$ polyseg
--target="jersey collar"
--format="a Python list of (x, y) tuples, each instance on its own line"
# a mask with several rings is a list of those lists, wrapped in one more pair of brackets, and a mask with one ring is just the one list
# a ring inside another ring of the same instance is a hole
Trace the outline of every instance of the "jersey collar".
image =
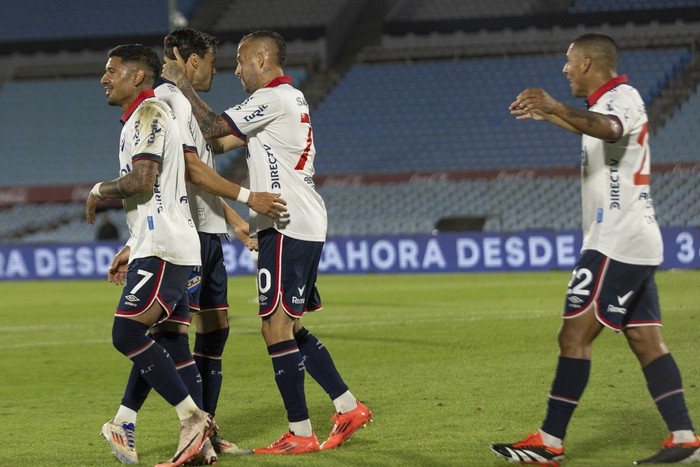
[(146, 99), (151, 98), (155, 96), (153, 89), (147, 89), (140, 93), (134, 101), (130, 105), (120, 120), (123, 125), (130, 117), (138, 106)]
[(266, 85), (263, 87), (268, 88), (275, 87), (284, 84), (291, 84), (292, 80), (290, 76), (281, 76), (276, 78), (271, 81)]
[(591, 94), (586, 100), (586, 104), (589, 109), (592, 106), (607, 92), (619, 85), (627, 82), (627, 75), (622, 75), (611, 79), (606, 83)]
[(175, 84), (171, 81), (161, 76), (156, 79), (152, 87), (154, 89), (163, 84), (169, 84), (173, 85)]

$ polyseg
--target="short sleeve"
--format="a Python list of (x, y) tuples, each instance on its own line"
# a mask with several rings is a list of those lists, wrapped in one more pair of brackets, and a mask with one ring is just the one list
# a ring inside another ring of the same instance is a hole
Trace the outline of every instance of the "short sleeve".
[(234, 107), (228, 109), (221, 115), (231, 128), (234, 135), (245, 140), (248, 134), (256, 131), (264, 127), (281, 115), (283, 111), (281, 100), (274, 89), (263, 88), (257, 91), (244, 102)]
[(622, 136), (628, 135), (632, 129), (636, 127), (643, 110), (643, 104), (640, 99), (634, 99), (636, 93), (631, 88), (629, 91), (625, 89), (617, 89), (613, 92), (609, 92), (602, 103), (603, 107), (600, 113), (614, 117), (618, 119), (623, 128)]
[(132, 163), (141, 160), (151, 160), (160, 163), (164, 150), (166, 128), (168, 124), (168, 116), (163, 109), (153, 103), (145, 103), (136, 110), (134, 117), (133, 115), (135, 132), (134, 150), (132, 156)]

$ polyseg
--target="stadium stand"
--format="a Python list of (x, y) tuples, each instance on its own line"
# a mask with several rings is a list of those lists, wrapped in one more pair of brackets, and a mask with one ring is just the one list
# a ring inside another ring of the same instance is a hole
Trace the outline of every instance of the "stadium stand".
[[(213, 32), (223, 39), (217, 67), (221, 70), (207, 99), (218, 112), (246, 97), (232, 72), (237, 41), (244, 32), (261, 27), (280, 29), (288, 40), (292, 66), (287, 70), (308, 96), (318, 94), (312, 116), (317, 152), (317, 185), (329, 210), (329, 235), (433, 233), (441, 220), (453, 218), (481, 219), (484, 231), (579, 229), (578, 137), (532, 122), (514, 122), (506, 107), (524, 86), (541, 86), (568, 103), (578, 105), (561, 73), (566, 48), (573, 37), (593, 29), (612, 35), (623, 49), (620, 68), (643, 94), (652, 122), (653, 194), (661, 226), (700, 226), (700, 169), (693, 149), (700, 146), (700, 56), (700, 0), (495, 0), (488, 2), (466, 2), (459, 0), (299, 0), (292, 9), (284, 0), (270, 0), (261, 18), (256, 0), (178, 0), (178, 7), (193, 26)], [(0, 32), (0, 109), (0, 132), (7, 156), (0, 167), (0, 242), (27, 243), (93, 241), (96, 230), (83, 222), (82, 185), (114, 177), (111, 165), (119, 112), (105, 105), (99, 80), (108, 46), (136, 38), (158, 45), (168, 27), (165, 0), (150, 2), (123, 1), (107, 26), (90, 17), (97, 10), (94, 3), (76, 0), (83, 8), (68, 9), (48, 0), (9, 0), (3, 7)], [(75, 184), (81, 189), (50, 199), (43, 193), (37, 206), (23, 191), (24, 186), (37, 186), (46, 191)], [(219, 160), (219, 169), (241, 181), (239, 155)], [(45, 13), (30, 24), (22, 24), (27, 5)], [(125, 237), (123, 216), (110, 216)], [(138, 3), (139, 19), (122, 13)], [(247, 211), (234, 203), (234, 208), (244, 216)]]
[[(319, 155), (317, 167), (319, 174), (539, 167), (544, 166), (575, 166), (578, 162), (578, 138), (552, 127), (541, 126), (536, 129), (541, 136), (540, 142), (527, 138), (533, 127), (514, 120), (506, 109), (525, 83), (547, 89), (555, 96), (574, 105), (581, 105), (571, 98), (569, 84), (560, 72), (564, 59), (559, 56), (530, 56), (505, 59), (477, 59), (454, 61), (434, 61), (406, 64), (355, 65), (314, 113), (315, 142)], [(686, 49), (662, 49), (650, 51), (629, 51), (622, 54), (620, 68), (625, 71), (649, 103), (693, 55)]]

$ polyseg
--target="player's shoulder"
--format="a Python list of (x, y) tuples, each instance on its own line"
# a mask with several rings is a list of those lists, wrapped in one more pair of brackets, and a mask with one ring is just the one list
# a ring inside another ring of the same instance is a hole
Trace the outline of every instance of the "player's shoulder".
[(159, 118), (167, 122), (172, 119), (172, 111), (168, 103), (163, 100), (156, 97), (154, 97), (143, 101), (140, 106), (136, 109), (135, 114), (139, 119), (150, 120)]

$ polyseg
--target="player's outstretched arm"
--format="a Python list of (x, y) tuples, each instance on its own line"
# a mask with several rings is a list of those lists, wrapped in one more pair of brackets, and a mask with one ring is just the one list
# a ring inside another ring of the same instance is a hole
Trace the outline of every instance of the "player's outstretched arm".
[(216, 155), (222, 154), (245, 145), (244, 141), (233, 135), (229, 135), (221, 138), (216, 138), (209, 141), (213, 154)]
[(187, 176), (189, 181), (199, 186), (205, 190), (215, 195), (241, 202), (257, 212), (264, 215), (274, 218), (278, 218), (281, 214), (287, 210), (285, 206), (286, 202), (282, 199), (278, 193), (258, 192), (252, 192), (236, 184), (225, 179), (214, 170), (206, 164), (194, 153), (185, 152), (185, 156)]
[(530, 118), (537, 119), (541, 118), (576, 134), (584, 134), (607, 141), (615, 141), (619, 139), (622, 133), (622, 127), (617, 119), (599, 113), (577, 108), (556, 100), (541, 88), (528, 88), (521, 92), (510, 106), (511, 112), (518, 118)]
[(98, 201), (106, 199), (124, 199), (137, 194), (150, 191), (154, 185), (157, 177), (158, 163), (154, 161), (144, 159), (134, 162), (132, 171), (118, 178), (111, 181), (100, 182), (95, 185), (90, 192), (86, 201), (86, 219), (89, 224), (94, 224), (95, 220), (95, 211)]
[(236, 236), (246, 247), (249, 251), (258, 251), (258, 246), (257, 239), (250, 237), (249, 227), (249, 223), (246, 221), (222, 199), (221, 200), (224, 209), (224, 213), (227, 224), (232, 227)]
[(232, 134), (231, 129), (223, 118), (215, 113), (198, 95), (187, 79), (183, 71), (184, 67), (184, 61), (179, 53), (177, 47), (173, 47), (173, 51), (176, 57), (176, 61), (165, 57), (165, 62), (162, 69), (162, 76), (171, 81), (179, 88), (192, 105), (192, 111), (206, 140), (210, 140)]

